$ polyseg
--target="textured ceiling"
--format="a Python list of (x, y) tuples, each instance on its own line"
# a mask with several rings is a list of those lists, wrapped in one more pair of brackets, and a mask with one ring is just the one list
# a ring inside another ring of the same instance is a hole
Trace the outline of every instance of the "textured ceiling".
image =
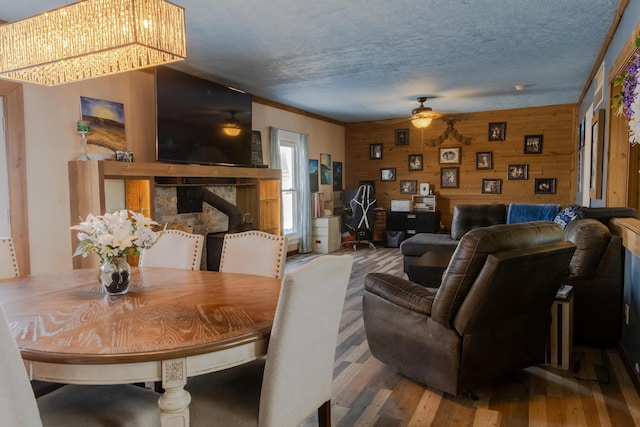
[[(416, 96), (435, 97), (425, 103), (440, 113), (459, 113), (577, 102), (596, 60), (616, 12), (620, 0), (268, 0), (174, 0), (186, 10), (188, 59), (174, 67), (218, 82), (235, 86), (255, 95), (341, 121), (348, 122), (406, 117), (417, 105)], [(70, 3), (60, 0), (0, 0), (0, 19), (11, 22)], [(524, 91), (516, 91), (514, 85), (527, 85)]]

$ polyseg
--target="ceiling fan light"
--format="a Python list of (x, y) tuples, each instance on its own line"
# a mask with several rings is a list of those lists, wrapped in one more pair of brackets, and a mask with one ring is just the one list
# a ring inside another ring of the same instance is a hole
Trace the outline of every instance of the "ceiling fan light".
[(425, 128), (429, 126), (431, 124), (432, 118), (428, 117), (414, 116), (411, 120), (412, 124), (417, 128)]
[(420, 106), (412, 110), (411, 122), (415, 127), (420, 129), (428, 127), (431, 123), (432, 119), (437, 116), (433, 112), (432, 108), (423, 106), (423, 104), (427, 99), (427, 97), (419, 97), (416, 99), (420, 102)]

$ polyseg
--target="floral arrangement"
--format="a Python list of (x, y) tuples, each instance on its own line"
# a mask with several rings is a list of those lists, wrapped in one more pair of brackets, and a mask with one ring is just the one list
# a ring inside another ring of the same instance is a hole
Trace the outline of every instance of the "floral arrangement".
[[(631, 62), (627, 66), (624, 72), (615, 79), (614, 86), (622, 86), (621, 93), (613, 97), (614, 107), (618, 109), (618, 114), (622, 114), (629, 119), (629, 140), (632, 145), (640, 143), (640, 84), (638, 84), (640, 79), (640, 51), (638, 51)], [(635, 46), (640, 48), (640, 36), (635, 39)]]
[(73, 231), (77, 229), (79, 242), (74, 255), (81, 255), (85, 257), (92, 253), (96, 253), (100, 257), (101, 263), (110, 262), (113, 258), (128, 255), (139, 255), (139, 250), (149, 248), (154, 245), (160, 234), (152, 230), (151, 226), (158, 223), (149, 218), (135, 212), (126, 210), (122, 210), (112, 213), (107, 213), (101, 216), (90, 214), (78, 225), (70, 227)]

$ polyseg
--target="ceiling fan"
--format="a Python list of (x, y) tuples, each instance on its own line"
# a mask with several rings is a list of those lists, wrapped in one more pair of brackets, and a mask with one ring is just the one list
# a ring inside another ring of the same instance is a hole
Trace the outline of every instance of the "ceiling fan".
[(416, 128), (423, 129), (429, 126), (434, 118), (438, 118), (440, 116), (433, 112), (432, 108), (423, 106), (425, 101), (429, 98), (422, 96), (417, 98), (417, 101), (420, 102), (420, 106), (413, 109), (412, 111), (412, 115), (410, 119), (412, 123)]

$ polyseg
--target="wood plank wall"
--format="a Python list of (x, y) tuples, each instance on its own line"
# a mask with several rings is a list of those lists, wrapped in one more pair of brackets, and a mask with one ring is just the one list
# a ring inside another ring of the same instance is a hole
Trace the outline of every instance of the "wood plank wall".
[[(411, 195), (400, 193), (400, 180), (417, 180), (418, 185), (427, 182), (435, 191), (443, 225), (449, 229), (453, 207), (461, 203), (481, 204), (486, 203), (555, 203), (566, 205), (574, 202), (576, 191), (575, 154), (577, 143), (577, 109), (575, 104), (560, 105), (519, 109), (482, 112), (446, 117), (459, 119), (454, 125), (454, 129), (462, 136), (471, 138), (470, 145), (464, 145), (459, 141), (450, 137), (439, 145), (431, 144), (447, 130), (447, 124), (441, 120), (434, 120), (430, 126), (422, 132), (411, 125), (409, 121), (393, 120), (354, 123), (346, 125), (345, 188), (356, 188), (361, 181), (374, 180), (378, 206), (390, 209), (392, 199), (411, 199)], [(443, 166), (459, 166), (459, 188), (440, 188), (440, 173)], [(454, 165), (439, 165), (439, 147), (461, 147), (461, 163)], [(534, 194), (534, 178), (556, 178), (556, 194)], [(526, 135), (543, 135), (542, 154), (524, 154), (524, 139)], [(488, 142), (488, 127), (490, 122), (506, 122), (506, 137), (504, 141)], [(528, 180), (507, 180), (507, 168), (508, 164), (528, 164)], [(482, 178), (502, 179), (502, 194), (483, 194), (481, 190)], [(476, 152), (493, 152), (493, 170), (476, 170)], [(408, 171), (408, 158), (409, 154), (423, 154), (423, 171)], [(395, 129), (409, 129), (409, 145), (395, 145)], [(370, 144), (383, 143), (383, 158), (378, 160), (369, 160)], [(381, 168), (396, 168), (396, 182), (380, 182)]]

